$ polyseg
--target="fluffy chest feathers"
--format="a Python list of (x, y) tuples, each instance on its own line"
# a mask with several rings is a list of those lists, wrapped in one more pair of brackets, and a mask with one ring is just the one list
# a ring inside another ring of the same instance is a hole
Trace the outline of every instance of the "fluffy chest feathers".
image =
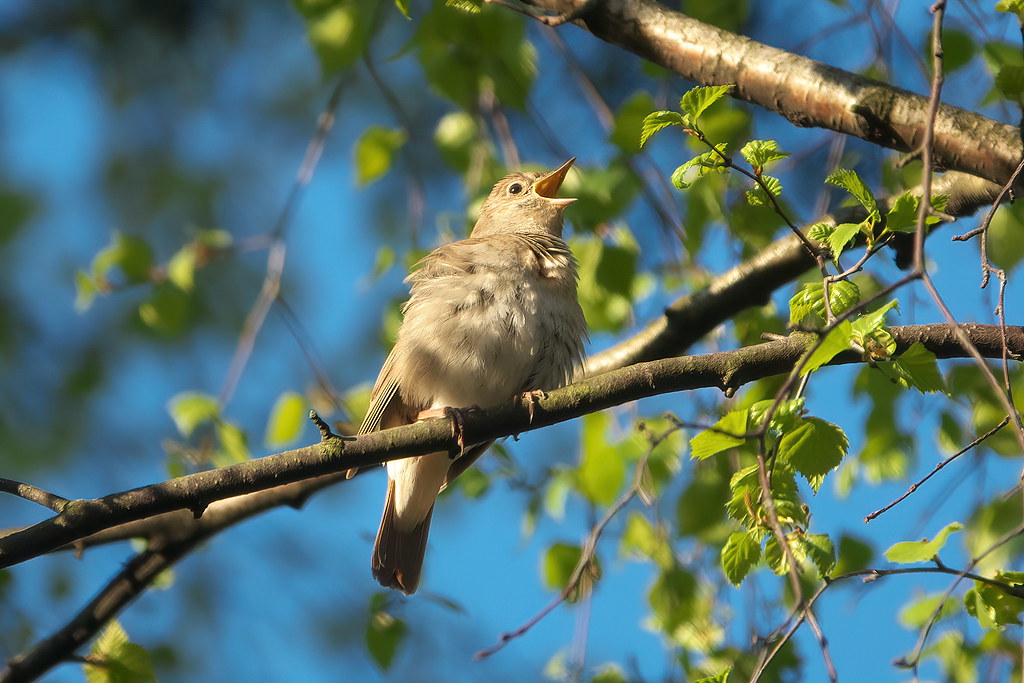
[(582, 356), (586, 329), (576, 292), (576, 263), (563, 240), (552, 236), (528, 234), (505, 234), (456, 242), (432, 252), (409, 278), (413, 291), (404, 311), (404, 320), (395, 346), (396, 368), (402, 369), (396, 381), (406, 404), (421, 408), (436, 406), (491, 405), (530, 389), (552, 389), (564, 385)]

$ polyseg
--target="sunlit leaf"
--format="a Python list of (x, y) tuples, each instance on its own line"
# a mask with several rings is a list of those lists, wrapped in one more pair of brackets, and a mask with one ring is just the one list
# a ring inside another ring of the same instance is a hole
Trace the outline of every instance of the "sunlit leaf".
[(680, 109), (687, 117), (687, 123), (695, 125), (702, 113), (710, 106), (728, 94), (735, 87), (732, 85), (720, 85), (716, 86), (699, 86), (692, 89), (683, 95), (680, 101)]
[(834, 327), (824, 338), (813, 352), (801, 370), (801, 376), (812, 372), (832, 360), (835, 356), (849, 349), (852, 336), (852, 324), (848, 321), (843, 321)]
[(405, 142), (406, 136), (403, 131), (388, 128), (381, 126), (369, 126), (357, 142), (354, 151), (357, 180), (362, 186), (374, 182), (386, 174), (391, 167), (395, 153)]
[(673, 125), (683, 125), (683, 118), (679, 113), (670, 111), (657, 111), (647, 115), (643, 120), (640, 135), (640, 147), (644, 146), (651, 136), (660, 130)]
[(782, 438), (779, 449), (779, 457), (789, 462), (795, 470), (805, 477), (815, 491), (819, 489), (824, 476), (839, 466), (848, 451), (849, 441), (842, 429), (836, 425), (816, 417), (809, 417), (800, 422), (795, 428), (786, 432)]
[(701, 460), (734, 447), (745, 443), (743, 436), (747, 431), (748, 409), (743, 409), (728, 413), (720, 419), (710, 428), (699, 433), (692, 438), (690, 444), (692, 460)]
[(752, 167), (756, 174), (760, 174), (768, 163), (788, 157), (790, 153), (778, 150), (778, 143), (774, 140), (752, 140), (741, 148), (740, 153)]
[(365, 636), (367, 649), (376, 665), (385, 671), (389, 669), (399, 648), (408, 635), (408, 627), (404, 620), (398, 618), (383, 610), (372, 612)]
[(299, 436), (307, 420), (308, 410), (307, 404), (303, 396), (295, 392), (285, 392), (280, 395), (272, 408), (268, 422), (265, 440), (266, 445), (271, 448), (279, 448), (294, 442)]
[(739, 585), (754, 566), (759, 562), (761, 555), (761, 534), (750, 531), (731, 533), (721, 552), (721, 565), (726, 578), (735, 586)]
[(911, 541), (900, 542), (893, 545), (884, 553), (886, 558), (891, 562), (902, 564), (926, 562), (931, 561), (944, 546), (950, 534), (962, 530), (964, 526), (956, 521), (949, 524), (940, 531), (933, 540)]
[(143, 683), (156, 680), (149, 654), (143, 647), (130, 642), (128, 636), (118, 621), (114, 620), (108, 623), (94, 644), (83, 666), (85, 680), (89, 683)]
[(186, 437), (191, 436), (198, 426), (212, 421), (220, 415), (220, 403), (215, 397), (198, 392), (183, 392), (174, 396), (168, 403), (168, 410), (178, 429), (179, 433)]

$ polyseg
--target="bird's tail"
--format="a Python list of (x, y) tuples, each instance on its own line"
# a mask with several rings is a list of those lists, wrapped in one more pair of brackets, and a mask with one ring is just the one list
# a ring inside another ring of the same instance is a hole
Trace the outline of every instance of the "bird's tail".
[(421, 523), (408, 532), (403, 532), (397, 529), (395, 523), (395, 481), (389, 478), (388, 487), (382, 518), (375, 544), (372, 559), (372, 571), (376, 580), (383, 586), (400, 590), (407, 595), (414, 593), (419, 583), (433, 509), (432, 505)]

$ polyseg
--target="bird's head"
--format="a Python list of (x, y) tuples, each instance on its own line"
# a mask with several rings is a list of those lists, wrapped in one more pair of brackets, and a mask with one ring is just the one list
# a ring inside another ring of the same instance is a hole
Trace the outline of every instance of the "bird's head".
[(569, 169), (576, 159), (572, 158), (557, 169), (549, 173), (521, 172), (508, 175), (496, 184), (483, 204), (478, 221), (472, 232), (472, 237), (483, 237), (495, 234), (517, 232), (533, 232), (562, 236), (563, 210), (577, 199), (557, 197), (557, 193)]

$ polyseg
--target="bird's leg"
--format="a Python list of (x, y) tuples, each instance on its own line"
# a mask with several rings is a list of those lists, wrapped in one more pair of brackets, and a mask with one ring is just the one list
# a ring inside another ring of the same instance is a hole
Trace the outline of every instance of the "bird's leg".
[(534, 390), (526, 391), (521, 394), (520, 398), (525, 405), (526, 403), (529, 414), (529, 422), (532, 424), (534, 417), (536, 407), (540, 399), (544, 399), (548, 397), (545, 391), (538, 389)]
[(465, 452), (465, 433), (463, 411), (468, 411), (479, 410), (479, 406), (472, 406), (461, 409), (450, 407), (428, 409), (420, 412), (417, 416), (416, 420), (417, 422), (429, 419), (440, 418), (448, 418), (451, 420), (452, 432), (452, 437), (455, 438), (458, 445), (458, 453), (450, 452), (450, 459), (455, 459), (462, 456)]

